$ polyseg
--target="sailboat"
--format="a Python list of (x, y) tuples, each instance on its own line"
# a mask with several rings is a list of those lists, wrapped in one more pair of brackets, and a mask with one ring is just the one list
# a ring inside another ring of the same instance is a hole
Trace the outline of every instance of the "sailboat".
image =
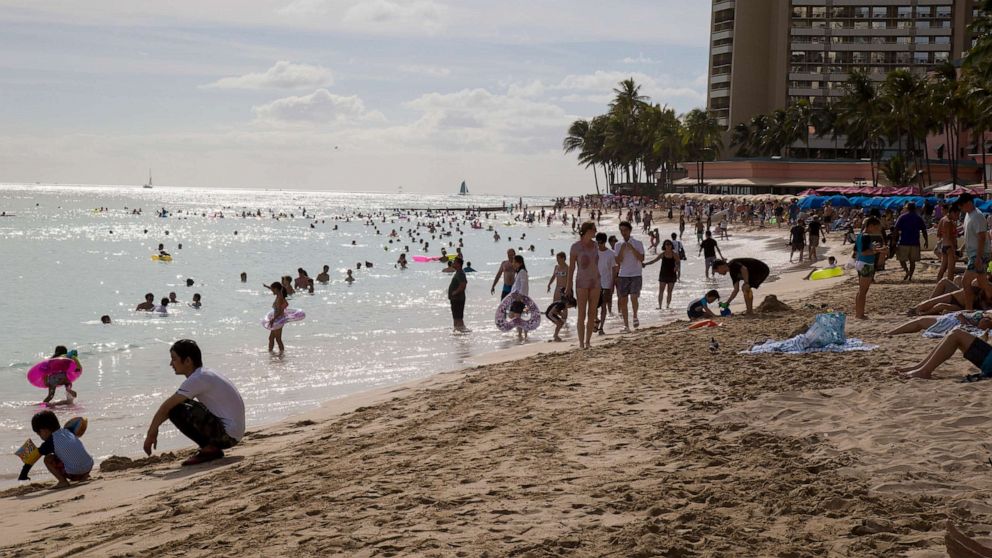
[(459, 195), (468, 195), (469, 193), (465, 180), (464, 182), (463, 180), (460, 186)]
[(149, 179), (147, 183), (142, 187), (144, 188), (149, 189), (153, 188), (152, 179), (151, 168), (149, 171)]

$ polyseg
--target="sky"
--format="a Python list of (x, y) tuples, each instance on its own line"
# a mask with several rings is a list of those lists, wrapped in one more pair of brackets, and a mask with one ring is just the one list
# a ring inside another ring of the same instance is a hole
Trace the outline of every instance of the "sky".
[(652, 100), (682, 112), (705, 105), (710, 2), (661, 0), (215, 0), (155, 2), (143, 0), (0, 0), (0, 182), (143, 184), (151, 168), (156, 185), (177, 186), (397, 192), (454, 193), (463, 179), (473, 193), (572, 195), (595, 191), (592, 172), (577, 165), (574, 155), (563, 155), (560, 143), (571, 121), (603, 113), (617, 82), (632, 76)]

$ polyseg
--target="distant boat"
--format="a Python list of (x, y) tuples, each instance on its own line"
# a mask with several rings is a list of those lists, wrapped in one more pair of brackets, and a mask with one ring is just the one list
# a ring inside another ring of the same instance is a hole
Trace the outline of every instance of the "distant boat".
[(459, 192), (459, 195), (466, 195), (470, 194), (468, 189), (465, 181), (462, 181)]
[(154, 188), (153, 187), (151, 169), (149, 171), (149, 178), (148, 183), (147, 183), (142, 187), (148, 189)]

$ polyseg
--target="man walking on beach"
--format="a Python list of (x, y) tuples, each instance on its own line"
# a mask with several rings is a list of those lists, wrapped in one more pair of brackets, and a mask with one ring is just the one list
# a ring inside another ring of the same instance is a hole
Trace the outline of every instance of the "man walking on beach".
[(917, 215), (915, 203), (910, 202), (905, 207), (905, 211), (896, 221), (894, 225), (899, 235), (896, 256), (905, 274), (903, 281), (911, 282), (916, 269), (916, 262), (920, 261), (921, 255), (920, 238), (922, 234), (925, 249), (929, 246), (926, 224), (921, 216)]
[[(947, 213), (940, 218), (938, 225), (939, 246), (941, 261), (941, 265), (936, 279), (939, 283), (946, 272), (947, 279), (953, 282), (955, 277), (955, 269), (957, 261), (958, 236), (957, 227), (960, 215), (960, 209), (957, 204), (953, 204), (947, 209)], [(940, 210), (940, 205), (936, 210)]]
[[(966, 269), (962, 281), (963, 286), (971, 285), (977, 279), (979, 287), (985, 292), (989, 289), (986, 267), (990, 258), (990, 244), (988, 240), (988, 234), (989, 228), (984, 215), (975, 207), (974, 198), (971, 194), (966, 192), (959, 197), (956, 203), (965, 215), (964, 226)], [(965, 310), (970, 311), (974, 310), (974, 290), (964, 287), (963, 294)]]
[(453, 276), (448, 289), (448, 295), (451, 307), (454, 331), (462, 333), (466, 333), (470, 331), (465, 325), (463, 320), (466, 297), (465, 293), (467, 286), (467, 278), (463, 270), (463, 261), (461, 257), (457, 257), (451, 262), (454, 269)]
[(597, 233), (595, 239), (598, 246), (598, 267), (601, 287), (599, 304), (600, 308), (599, 317), (599, 326), (597, 332), (600, 336), (605, 334), (604, 328), (608, 308), (612, 309), (612, 296), (617, 268), (615, 253), (607, 244), (608, 239), (606, 233)]
[(704, 255), (705, 261), (705, 275), (708, 280), (710, 277), (710, 271), (713, 263), (717, 258), (717, 253), (722, 260), (724, 258), (716, 240), (712, 238), (712, 231), (706, 231), (705, 236), (705, 240), (700, 244), (698, 256), (700, 253)]
[(196, 465), (224, 457), (223, 451), (237, 444), (245, 433), (245, 410), (243, 401), (238, 391), (228, 379), (218, 373), (203, 367), (201, 350), (194, 340), (184, 339), (174, 343), (170, 349), (171, 365), (176, 374), (187, 377), (175, 393), (161, 404), (150, 425), (143, 446), (145, 453), (150, 455), (157, 444), (158, 428), (168, 419), (185, 435), (196, 443), (201, 450), (182, 463), (183, 466)]
[(502, 276), (503, 280), (503, 285), (501, 295), (501, 300), (509, 294), (513, 285), (515, 277), (515, 271), (513, 266), (513, 262), (516, 254), (512, 248), (507, 250), (507, 260), (502, 262), (494, 279), (491, 289), (491, 294), (495, 294), (495, 287)]
[(642, 285), (642, 273), (645, 250), (642, 242), (631, 237), (632, 227), (628, 221), (622, 221), (619, 226), (623, 240), (617, 243), (615, 250), (616, 254), (616, 261), (619, 266), (617, 283), (618, 305), (624, 321), (624, 328), (622, 333), (630, 333), (627, 304), (630, 297), (634, 328), (639, 328), (638, 309), (638, 300)]

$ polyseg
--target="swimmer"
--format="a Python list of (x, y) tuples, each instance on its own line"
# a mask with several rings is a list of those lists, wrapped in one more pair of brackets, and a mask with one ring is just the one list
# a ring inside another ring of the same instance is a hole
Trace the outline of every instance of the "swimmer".
[(197, 293), (193, 295), (191, 304), (189, 302), (189, 306), (195, 309), (200, 309), (202, 305), (201, 300), (201, 294)]
[(147, 293), (145, 296), (145, 302), (139, 304), (135, 309), (137, 311), (151, 311), (155, 309), (154, 300), (154, 293)]
[(164, 250), (164, 246), (161, 242), (158, 246), (159, 255), (162, 256), (170, 256), (170, 254)]
[(294, 281), (294, 288), (300, 290), (307, 288), (309, 277), (306, 271), (302, 268), (298, 268), (298, 277)]
[(401, 253), (396, 263), (396, 266), (399, 266), (400, 269), (406, 269), (408, 264), (407, 258), (405, 253)]
[(177, 297), (176, 293), (174, 292), (170, 292), (169, 295), (168, 302), (171, 304), (175, 304), (179, 302), (176, 297)]
[(326, 283), (330, 281), (329, 274), (329, 265), (324, 265), (322, 271), (317, 275), (316, 280), (321, 283)]
[(109, 315), (102, 315), (100, 319), (102, 324), (108, 325), (111, 324), (111, 319)]
[(153, 312), (158, 313), (162, 315), (167, 315), (167, 307), (169, 303), (169, 298), (162, 298), (159, 306), (156, 306), (153, 310)]
[(186, 286), (188, 287), (192, 287), (194, 284), (194, 280), (191, 278), (187, 278), (186, 282)]
[(247, 281), (247, 273), (245, 272), (241, 272), (240, 277), (240, 279), (242, 283), (246, 283)]
[(308, 294), (314, 294), (314, 281), (312, 278), (308, 278), (308, 282), (307, 286)]
[(467, 262), (465, 267), (462, 271), (466, 273), (472, 272), (476, 272), (476, 270), (471, 266), (471, 262)]
[(350, 284), (354, 282), (355, 278), (353, 277), (352, 270), (348, 269), (346, 275), (345, 281)]
[(285, 291), (285, 296), (289, 296), (294, 294), (295, 290), (292, 285), (292, 278), (288, 275), (282, 277), (281, 282)]

